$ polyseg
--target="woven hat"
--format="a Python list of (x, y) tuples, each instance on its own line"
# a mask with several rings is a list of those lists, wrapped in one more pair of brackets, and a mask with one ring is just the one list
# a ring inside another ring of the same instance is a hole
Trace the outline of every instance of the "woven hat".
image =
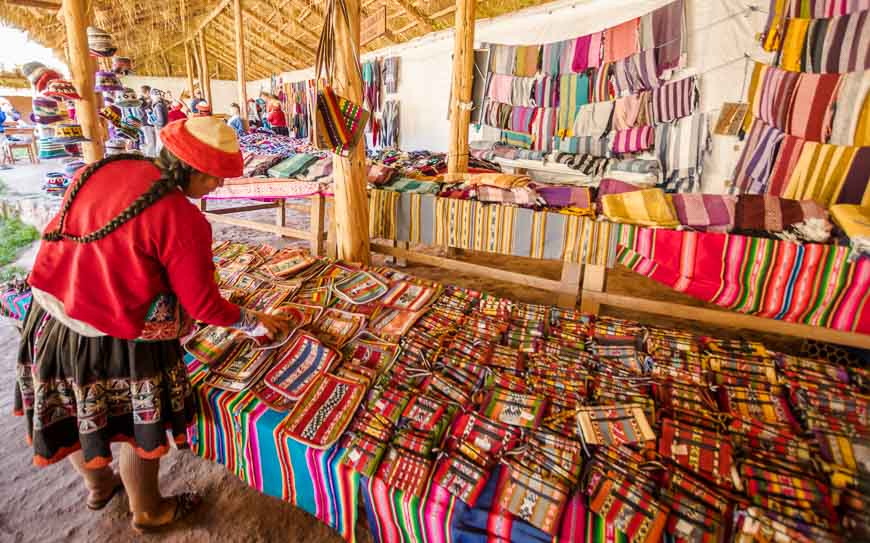
[(47, 88), (42, 92), (47, 96), (54, 97), (58, 99), (66, 99), (73, 100), (81, 98), (72, 82), (68, 80), (60, 79), (54, 79), (48, 83)]
[(60, 185), (64, 186), (67, 182), (67, 178), (64, 172), (55, 171), (51, 171), (44, 174), (43, 180), (45, 185), (53, 185), (57, 186)]
[(95, 92), (111, 92), (123, 90), (123, 86), (114, 72), (108, 71), (97, 71), (95, 77)]
[(43, 125), (56, 123), (64, 119), (64, 116), (60, 114), (58, 102), (52, 99), (43, 97), (35, 97), (32, 102), (32, 112), (30, 118), (32, 122)]
[(117, 49), (113, 44), (111, 35), (99, 28), (91, 26), (87, 28), (89, 52), (92, 56), (103, 57), (109, 57), (113, 56)]
[(116, 127), (117, 135), (122, 138), (131, 140), (138, 141), (141, 135), (139, 129), (132, 125), (126, 121), (121, 121)]
[(238, 138), (234, 130), (225, 123), (214, 117), (207, 116), (179, 120), (168, 124), (160, 132), (160, 138), (166, 148), (181, 160), (199, 171), (218, 178), (230, 178), (242, 176), (243, 171), (243, 161), (239, 146)]
[(20, 70), (24, 76), (29, 78), (32, 73), (39, 68), (46, 68), (44, 64), (40, 62), (36, 61), (31, 61), (33, 62), (28, 62), (24, 64), (20, 68)]
[(116, 105), (123, 108), (129, 108), (138, 107), (142, 105), (142, 101), (138, 98), (135, 91), (131, 88), (125, 88), (119, 92), (120, 96), (116, 101)]
[(112, 60), (112, 71), (120, 75), (129, 75), (132, 71), (132, 60), (127, 57), (114, 56)]
[(109, 105), (100, 110), (99, 115), (111, 123), (116, 126), (121, 122), (121, 110), (118, 106), (114, 105)]
[(62, 79), (63, 76), (58, 72), (54, 70), (49, 69), (42, 72), (40, 76), (37, 80), (34, 86), (37, 92), (42, 93), (46, 90), (51, 81)]
[(54, 141), (60, 143), (68, 144), (89, 141), (89, 139), (84, 137), (81, 125), (70, 123), (63, 123), (56, 125), (55, 130)]

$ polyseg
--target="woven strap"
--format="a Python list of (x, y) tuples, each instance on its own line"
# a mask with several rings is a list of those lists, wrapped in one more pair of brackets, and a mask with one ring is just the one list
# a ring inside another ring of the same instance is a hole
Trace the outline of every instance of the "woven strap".
[[(318, 85), (322, 76), (325, 72), (326, 84), (331, 87), (335, 74), (335, 50), (336, 46), (335, 31), (335, 25), (336, 9), (340, 10), (348, 32), (352, 29), (345, 0), (327, 0), (324, 12), (324, 22), (316, 54), (315, 80)], [(359, 59), (358, 44), (352, 41), (351, 47), (354, 65), (362, 81), (362, 72)]]

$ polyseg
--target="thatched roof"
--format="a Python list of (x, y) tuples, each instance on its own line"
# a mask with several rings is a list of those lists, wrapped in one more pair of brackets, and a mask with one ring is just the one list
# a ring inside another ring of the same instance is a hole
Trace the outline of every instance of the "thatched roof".
[[(232, 0), (162, 0), (155, 2), (136, 0), (92, 0), (93, 23), (113, 35), (119, 55), (131, 57), (137, 74), (156, 76), (184, 76), (186, 72), (184, 41), (203, 28), (210, 73), (225, 79), (236, 79)], [(248, 55), (246, 80), (266, 78), (271, 74), (313, 65), (322, 21), (323, 0), (242, 0), (246, 44)], [(385, 6), (387, 11), (387, 33), (363, 47), (364, 52), (403, 42), (452, 26), (454, 21), (455, 0), (362, 0), (363, 16)], [(32, 39), (54, 50), (61, 59), (65, 58), (65, 31), (58, 14), (61, 0), (0, 0), (0, 21), (27, 31)], [(548, 1), (548, 0), (478, 0), (477, 19), (492, 17)]]

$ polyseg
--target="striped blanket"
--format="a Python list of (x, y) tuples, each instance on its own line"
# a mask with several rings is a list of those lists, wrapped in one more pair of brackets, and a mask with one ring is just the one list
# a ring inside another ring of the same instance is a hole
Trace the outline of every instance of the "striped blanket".
[(633, 240), (619, 243), (618, 262), (637, 272), (694, 297), (742, 313), (847, 331), (870, 333), (870, 258), (865, 256), (852, 261), (853, 254), (849, 248), (835, 245), (804, 244), (761, 238), (713, 233), (639, 228)]

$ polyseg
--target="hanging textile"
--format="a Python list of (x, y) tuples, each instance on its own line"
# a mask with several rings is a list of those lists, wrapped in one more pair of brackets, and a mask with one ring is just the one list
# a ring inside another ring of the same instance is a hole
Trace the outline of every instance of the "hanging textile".
[(550, 150), (554, 135), (556, 131), (558, 112), (557, 108), (541, 107), (535, 109), (535, 114), (532, 123), (532, 133), (534, 137), (533, 150), (547, 152)]
[(702, 173), (704, 154), (711, 150), (711, 139), (707, 115), (699, 112), (671, 123), (658, 124), (655, 128), (655, 152), (662, 165), (664, 188), (670, 192), (698, 192), (700, 188), (700, 177)]
[(788, 121), (787, 133), (811, 141), (822, 142), (827, 141), (830, 130), (832, 115), (832, 107), (840, 81), (840, 76), (836, 74), (821, 74), (801, 73), (794, 91)]
[(753, 113), (753, 115), (746, 115), (741, 126), (741, 135), (749, 131), (754, 117), (759, 116), (754, 112), (756, 111), (755, 98), (759, 94), (761, 85), (765, 76), (765, 72), (769, 68), (766, 64), (755, 62), (750, 79), (750, 83), (748, 93), (748, 107), (747, 111)]
[(696, 298), (739, 312), (793, 322), (870, 334), (870, 258), (864, 256), (851, 263), (852, 252), (847, 247), (824, 244), (802, 244), (762, 238), (701, 232), (639, 228), (632, 242), (620, 242), (617, 260), (634, 271)]
[(493, 73), (509, 75), (513, 74), (516, 57), (516, 46), (496, 44), (489, 44), (490, 54), (490, 69)]
[(383, 79), (385, 92), (389, 94), (394, 94), (398, 92), (399, 64), (401, 58), (396, 56), (385, 59), (383, 65)]
[(559, 77), (543, 75), (539, 75), (534, 81), (532, 105), (539, 107), (548, 107), (557, 108), (559, 105)]
[(640, 18), (635, 18), (621, 24), (611, 27), (604, 31), (603, 36), (603, 55), (602, 62), (614, 62), (625, 58), (637, 52), (638, 52), (639, 34), (639, 30)]
[(799, 159), (805, 142), (805, 140), (786, 134), (784, 134), (777, 153), (772, 171), (767, 184), (767, 192), (773, 195), (782, 196), (786, 186)]
[(614, 102), (610, 101), (606, 102), (593, 102), (580, 107), (575, 117), (573, 128), (573, 133), (575, 137), (591, 136), (597, 138), (601, 138), (610, 131), (611, 124), (614, 108)]
[(487, 97), (496, 102), (507, 104), (512, 104), (513, 82), (513, 76), (495, 73), (491, 73), (489, 79)]
[(613, 83), (616, 95), (620, 96), (628, 93), (636, 93), (659, 86), (661, 82), (658, 77), (655, 64), (655, 50), (651, 49), (636, 54), (616, 62), (613, 66)]
[(641, 99), (639, 95), (630, 95), (616, 99), (613, 103), (613, 113), (612, 124), (614, 130), (624, 130), (638, 125), (638, 121), (641, 111)]
[(590, 68), (600, 67), (602, 50), (602, 33), (598, 32), (593, 34), (577, 38), (574, 44), (573, 61), (572, 59), (571, 70), (575, 73), (580, 73)]
[(571, 39), (561, 42), (559, 69), (559, 74), (568, 74), (572, 73), (572, 67), (574, 56), (576, 42), (577, 38)]
[(382, 143), (383, 147), (392, 148), (399, 148), (399, 100), (387, 100), (384, 105), (383, 110), (383, 132)]
[(788, 19), (786, 26), (786, 30), (780, 55), (780, 66), (784, 69), (797, 72), (801, 71), (801, 60), (803, 48), (806, 41), (806, 36), (810, 23), (810, 19)]
[(532, 96), (534, 87), (536, 82), (535, 78), (529, 77), (513, 77), (511, 84), (511, 100), (509, 103), (516, 106), (522, 106), (529, 107), (535, 105)]
[(618, 131), (613, 135), (611, 148), (613, 152), (618, 154), (625, 153), (634, 153), (646, 150), (650, 148), (653, 142), (653, 127), (648, 125), (646, 126), (630, 128)]
[[(862, 148), (807, 142), (803, 145), (800, 157), (786, 185), (783, 196), (787, 198), (802, 200), (812, 199), (827, 208), (834, 203), (861, 203), (867, 188), (867, 170), (854, 172), (854, 176), (850, 176), (853, 162), (859, 150), (864, 150), (863, 157), (870, 149), (866, 147)], [(846, 179), (856, 179), (857, 183), (853, 181), (847, 191), (849, 201), (838, 201), (841, 191), (846, 189)], [(863, 185), (856, 189), (855, 184)], [(858, 161), (859, 168), (863, 161)]]
[(833, 117), (831, 133), (829, 143), (840, 145), (848, 145), (865, 146), (870, 145), (870, 69), (859, 72), (845, 74), (841, 81), (834, 108), (836, 112)]
[(659, 77), (665, 72), (680, 67), (685, 63), (687, 48), (687, 41), (683, 33), (684, 0), (677, 0), (652, 12), (652, 24), (653, 40), (655, 45), (656, 57), (655, 66)]
[(695, 110), (698, 103), (697, 78), (692, 76), (652, 89), (651, 106), (652, 117), (655, 124), (668, 122), (691, 115)]
[(762, 120), (769, 125), (783, 131), (788, 130), (788, 121), (792, 106), (792, 98), (801, 74), (774, 67), (762, 65), (759, 84), (755, 95), (750, 100), (752, 115)]
[(362, 64), (362, 75), (365, 107), (373, 113), (380, 111), (381, 104), (380, 100), (381, 78), (380, 62), (376, 59)]
[(604, 63), (600, 68), (593, 70), (591, 79), (592, 83), (592, 96), (591, 101), (599, 102), (612, 100), (615, 96), (613, 87), (611, 81), (611, 76), (613, 68), (613, 63)]
[(513, 131), (527, 133), (531, 133), (532, 118), (536, 109), (537, 108), (516, 106), (512, 108), (509, 129)]
[(777, 155), (777, 150), (785, 135), (782, 131), (760, 119), (756, 119), (746, 141), (734, 172), (732, 190), (739, 193), (760, 194), (767, 192), (767, 183)]
[(561, 67), (561, 61), (563, 44), (568, 42), (555, 42), (542, 45), (542, 61), (541, 70), (543, 74), (551, 76), (557, 76), (562, 72)]
[(558, 133), (561, 135), (571, 135), (576, 113), (580, 106), (589, 103), (589, 77), (585, 74), (571, 74), (561, 76), (560, 81), (560, 98), (558, 124)]
[(533, 77), (538, 71), (541, 52), (541, 45), (529, 45), (527, 46), (516, 46), (516, 60), (514, 66), (514, 75), (521, 77)]
[(870, 69), (870, 23), (868, 23), (868, 11), (860, 11), (846, 15), (824, 19), (791, 19), (805, 21), (798, 26), (807, 26), (803, 42), (800, 69), (807, 72), (824, 73), (845, 73)]

